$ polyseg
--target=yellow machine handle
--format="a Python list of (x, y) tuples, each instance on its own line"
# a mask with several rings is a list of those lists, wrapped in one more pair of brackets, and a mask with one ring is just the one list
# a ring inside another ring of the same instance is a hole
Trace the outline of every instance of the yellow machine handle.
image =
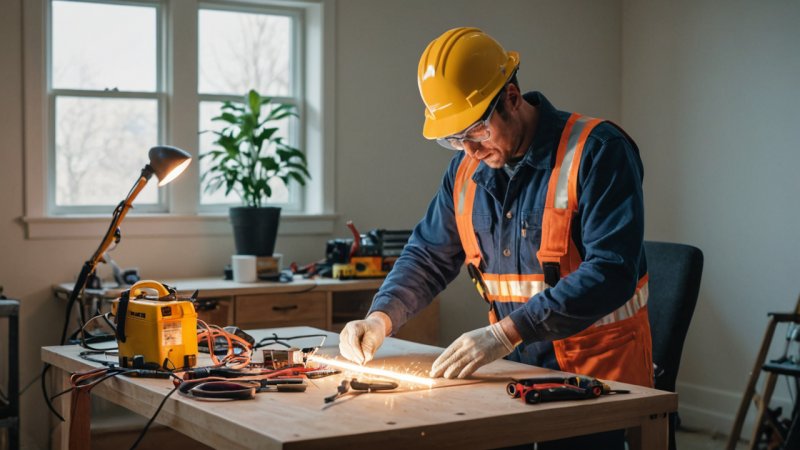
[(140, 280), (130, 287), (130, 297), (135, 298), (142, 294), (142, 289), (152, 289), (156, 291), (159, 298), (169, 295), (169, 291), (162, 284), (157, 281), (151, 280)]

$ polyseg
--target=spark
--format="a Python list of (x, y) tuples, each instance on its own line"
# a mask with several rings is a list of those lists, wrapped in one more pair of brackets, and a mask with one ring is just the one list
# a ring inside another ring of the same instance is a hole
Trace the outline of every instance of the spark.
[(321, 364), (338, 367), (346, 370), (398, 380), (431, 387), (434, 385), (434, 380), (430, 378), (422, 377), (409, 374), (396, 372), (391, 370), (375, 368), (363, 366), (348, 362), (339, 360), (326, 358), (319, 355), (312, 355), (307, 359)]

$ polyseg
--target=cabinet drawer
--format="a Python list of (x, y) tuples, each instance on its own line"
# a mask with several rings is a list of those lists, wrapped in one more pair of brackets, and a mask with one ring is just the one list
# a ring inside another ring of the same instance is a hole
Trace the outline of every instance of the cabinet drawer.
[(246, 329), (291, 326), (311, 326), (326, 329), (328, 321), (327, 295), (323, 292), (308, 292), (293, 294), (253, 295), (235, 296), (235, 321), (238, 326)]

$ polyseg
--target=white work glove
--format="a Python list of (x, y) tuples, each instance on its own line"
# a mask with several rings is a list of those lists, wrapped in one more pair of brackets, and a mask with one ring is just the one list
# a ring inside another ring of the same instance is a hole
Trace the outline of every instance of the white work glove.
[(486, 327), (474, 330), (463, 334), (450, 345), (434, 362), (429, 377), (436, 378), (443, 376), (447, 378), (466, 378), (480, 367), (505, 356), (513, 351), (515, 346), (511, 343), (499, 323), (495, 323)]
[(374, 313), (364, 320), (359, 320), (348, 322), (340, 334), (339, 347), (341, 355), (349, 360), (362, 365), (373, 359), (375, 353), (383, 342), (388, 329), (391, 330), (390, 319), (386, 316), (382, 318)]

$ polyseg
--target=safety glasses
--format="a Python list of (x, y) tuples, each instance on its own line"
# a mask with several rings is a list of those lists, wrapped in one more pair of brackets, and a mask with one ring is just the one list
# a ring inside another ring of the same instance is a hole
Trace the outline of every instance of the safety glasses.
[(495, 97), (490, 104), (485, 117), (470, 125), (467, 129), (460, 133), (455, 135), (451, 135), (443, 138), (437, 139), (437, 143), (442, 146), (451, 150), (457, 151), (464, 150), (464, 141), (479, 143), (490, 139), (491, 135), (489, 123), (499, 101), (505, 88), (503, 88)]

